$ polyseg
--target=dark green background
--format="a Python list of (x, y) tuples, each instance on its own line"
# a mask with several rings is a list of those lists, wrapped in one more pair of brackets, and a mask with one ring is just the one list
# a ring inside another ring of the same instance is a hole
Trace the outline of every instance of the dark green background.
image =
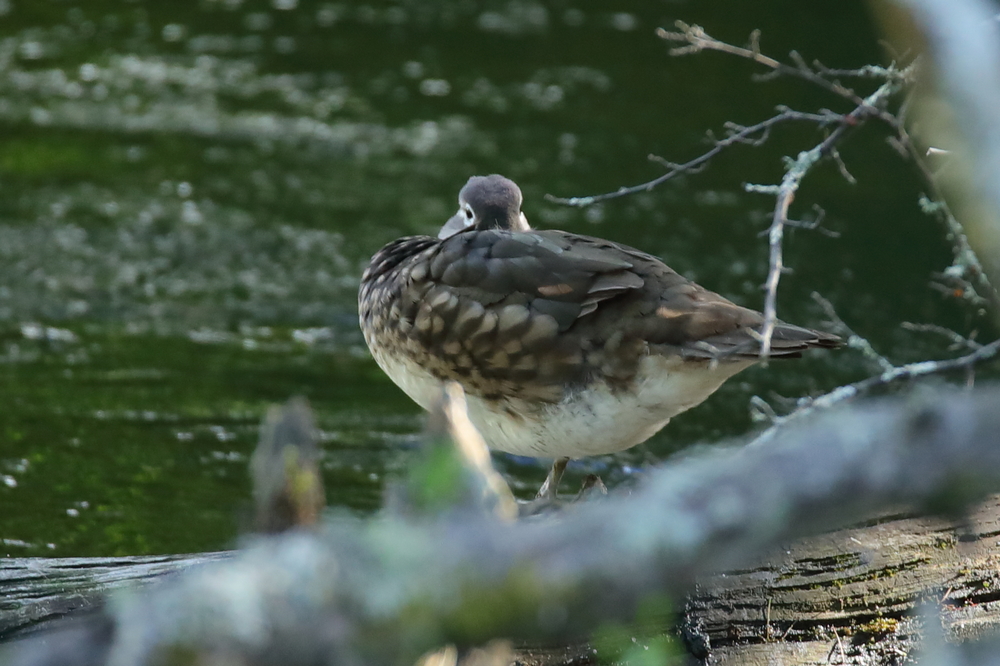
[[(761, 308), (771, 198), (743, 192), (742, 183), (777, 183), (784, 157), (813, 146), (822, 135), (810, 126), (780, 128), (766, 147), (731, 149), (704, 171), (642, 194), (581, 211), (547, 203), (543, 195), (594, 195), (661, 174), (648, 153), (683, 162), (706, 149), (705, 131), (763, 120), (781, 103), (804, 111), (849, 110), (842, 101), (799, 81), (753, 81), (757, 66), (716, 52), (674, 59), (653, 30), (682, 18), (739, 45), (758, 27), (766, 53), (784, 58), (791, 49), (839, 68), (887, 61), (864, 5), (857, 2), (424, 2), (322, 3), (309, 0), (214, 0), (201, 2), (1, 0), (0, 13), (0, 556), (134, 554), (218, 549), (233, 545), (248, 505), (247, 462), (266, 406), (300, 393), (311, 399), (323, 432), (329, 502), (365, 513), (378, 508), (384, 481), (405, 468), (421, 429), (421, 413), (371, 362), (357, 328), (355, 297), (359, 275), (373, 251), (398, 235), (435, 231), (453, 210), (458, 190), (470, 174), (501, 172), (520, 182), (532, 223), (612, 238), (658, 254), (676, 269), (742, 304)], [(900, 321), (935, 322), (967, 334), (986, 325), (979, 314), (928, 286), (951, 259), (941, 228), (916, 207), (922, 185), (913, 169), (886, 143), (886, 131), (873, 125), (853, 134), (841, 154), (859, 184), (849, 185), (829, 163), (808, 176), (792, 214), (807, 217), (818, 204), (837, 237), (795, 229), (789, 235), (778, 312), (787, 321), (822, 328), (825, 317), (809, 295), (816, 290), (832, 301), (842, 317), (896, 363), (951, 354), (944, 339), (900, 330)], [(748, 400), (755, 393), (785, 408), (779, 397), (822, 392), (873, 372), (858, 352), (843, 350), (747, 371), (642, 447), (573, 467), (570, 482), (595, 469), (613, 484), (684, 445), (716, 441), (752, 430)], [(517, 492), (528, 495), (544, 475), (546, 462), (499, 457)]]

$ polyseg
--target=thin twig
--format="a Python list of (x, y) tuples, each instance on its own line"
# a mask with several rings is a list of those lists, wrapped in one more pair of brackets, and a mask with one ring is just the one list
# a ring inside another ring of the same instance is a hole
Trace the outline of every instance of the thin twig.
[[(865, 98), (814, 70), (794, 51), (790, 55), (796, 66), (784, 64), (760, 52), (758, 31), (751, 35), (750, 48), (737, 47), (715, 39), (706, 34), (702, 28), (677, 22), (680, 32), (658, 31), (659, 37), (673, 41), (687, 42), (687, 46), (671, 49), (674, 56), (711, 49), (743, 57), (768, 67), (777, 74), (793, 75), (815, 84), (855, 104), (855, 108), (848, 114), (840, 115), (828, 111), (818, 114), (808, 114), (783, 108), (773, 117), (749, 127), (730, 126), (732, 134), (716, 142), (710, 150), (684, 164), (675, 164), (661, 158), (653, 158), (668, 168), (667, 172), (648, 182), (603, 194), (584, 197), (559, 198), (548, 195), (547, 200), (568, 205), (582, 206), (651, 189), (677, 175), (703, 166), (722, 150), (737, 143), (759, 144), (773, 125), (790, 120), (809, 120), (824, 126), (836, 125), (824, 140), (810, 150), (802, 152), (788, 164), (781, 184), (776, 186), (746, 185), (746, 191), (770, 194), (777, 198), (768, 232), (769, 268), (765, 283), (764, 321), (759, 336), (761, 347), (759, 357), (766, 361), (770, 353), (771, 340), (777, 320), (777, 289), (784, 267), (782, 250), (785, 225), (790, 224), (789, 210), (802, 180), (812, 167), (825, 157), (833, 156), (840, 171), (849, 182), (854, 181), (836, 151), (836, 146), (848, 129), (861, 125), (869, 117), (881, 118), (898, 131), (900, 124), (897, 118), (883, 109), (889, 98), (899, 91), (912, 78), (915, 65), (899, 70), (893, 67), (883, 70), (884, 84)], [(867, 74), (874, 75), (875, 70), (868, 70)]]
[(751, 414), (751, 420), (755, 422), (766, 421), (770, 423), (777, 421), (780, 417), (774, 410), (769, 403), (759, 396), (755, 395), (749, 399)]
[(870, 109), (877, 108), (898, 90), (898, 84), (888, 81), (866, 98), (852, 111), (844, 117), (842, 122), (829, 134), (825, 140), (810, 150), (801, 152), (787, 168), (781, 183), (777, 188), (773, 186), (745, 185), (747, 191), (775, 194), (777, 198), (769, 232), (769, 269), (765, 284), (764, 322), (761, 331), (761, 348), (759, 357), (766, 360), (769, 356), (771, 339), (777, 320), (776, 300), (778, 283), (783, 269), (782, 246), (784, 227), (788, 220), (788, 211), (803, 178), (821, 159), (829, 155), (833, 148), (849, 128), (860, 125), (863, 119), (869, 115)]
[[(934, 200), (923, 196), (920, 201), (921, 208), (925, 213), (936, 216), (944, 225), (947, 232), (946, 237), (951, 243), (954, 258), (952, 265), (944, 271), (943, 276), (946, 280), (961, 283), (960, 296), (975, 304), (988, 304), (994, 312), (1000, 311), (1000, 293), (989, 279), (977, 255), (970, 245), (964, 229), (952, 213), (949, 206), (936, 192)], [(921, 160), (914, 160), (925, 174), (929, 186), (933, 187), (930, 174)], [(950, 293), (956, 293), (951, 288)]]
[(811, 413), (851, 399), (876, 387), (935, 374), (939, 374), (954, 370), (968, 368), (994, 357), (1000, 352), (1000, 338), (966, 355), (951, 359), (923, 361), (896, 367), (880, 374), (854, 383), (841, 386), (828, 393), (816, 398), (802, 398), (797, 409), (790, 414), (780, 418), (751, 442), (748, 446), (756, 446), (772, 439), (778, 429), (792, 421), (796, 421)]
[(650, 154), (649, 159), (657, 162), (669, 169), (666, 173), (650, 181), (634, 186), (622, 187), (615, 191), (596, 195), (564, 198), (547, 194), (544, 198), (550, 202), (579, 207), (584, 207), (603, 201), (650, 190), (681, 173), (691, 173), (702, 167), (726, 148), (738, 144), (759, 145), (760, 135), (766, 134), (774, 125), (790, 121), (806, 121), (825, 126), (837, 121), (842, 117), (834, 115), (799, 112), (780, 106), (776, 115), (753, 125), (743, 127), (730, 123), (726, 128), (732, 132), (723, 139), (716, 140), (712, 148), (689, 161), (681, 164), (674, 163)]
[(952, 330), (942, 326), (934, 324), (921, 324), (909, 322), (902, 322), (901, 325), (904, 329), (917, 332), (928, 332), (935, 333), (949, 339), (952, 343), (952, 348), (956, 349), (963, 348), (971, 350), (976, 350), (981, 349), (983, 345)]
[(447, 419), (450, 433), (456, 447), (467, 466), (475, 475), (485, 504), (490, 507), (497, 516), (504, 520), (514, 520), (517, 516), (517, 505), (508, 485), (491, 464), (489, 450), (482, 436), (469, 419), (465, 395), (461, 385), (456, 382), (450, 382), (444, 387), (442, 408)]
[(927, 214), (936, 216), (944, 226), (947, 233), (946, 238), (950, 241), (954, 259), (951, 267), (944, 272), (947, 278), (962, 280), (964, 288), (960, 296), (975, 304), (988, 303), (994, 312), (1000, 312), (1000, 291), (991, 283), (976, 253), (971, 247), (964, 228), (956, 218), (942, 196), (936, 180), (924, 160), (924, 156), (910, 135), (903, 120), (903, 108), (897, 118), (890, 124), (895, 130), (898, 143), (905, 151), (919, 170), (924, 181), (931, 190), (931, 195), (920, 199), (921, 209)]
[(765, 610), (765, 641), (770, 641), (772, 636), (770, 619), (771, 605), (772, 601), (769, 597)]
[(813, 66), (817, 72), (823, 76), (836, 77), (844, 77), (877, 79), (882, 80), (897, 77), (901, 77), (905, 76), (905, 70), (900, 70), (894, 66), (886, 67), (875, 65), (866, 65), (860, 68), (854, 69), (828, 68), (818, 60), (813, 60)]
[(835, 147), (831, 152), (831, 156), (834, 160), (843, 178), (849, 183), (853, 185), (857, 184), (856, 178), (851, 174), (838, 150)]
[(859, 335), (839, 317), (830, 301), (826, 299), (817, 292), (813, 292), (811, 296), (820, 306), (826, 315), (834, 325), (835, 332), (847, 337), (847, 346), (861, 352), (867, 359), (871, 361), (883, 372), (890, 371), (896, 367), (886, 357), (879, 353), (867, 339)]
[[(656, 32), (663, 39), (686, 44), (670, 50), (672, 55), (685, 55), (709, 49), (742, 57), (769, 68), (773, 75), (793, 76), (818, 86), (856, 105), (854, 110), (844, 116), (828, 111), (818, 114), (810, 114), (783, 109), (773, 117), (749, 127), (728, 124), (729, 135), (725, 139), (717, 140), (709, 151), (684, 164), (677, 164), (661, 158), (650, 156), (668, 169), (663, 175), (646, 183), (595, 196), (566, 198), (546, 197), (550, 201), (571, 205), (582, 206), (650, 189), (679, 174), (702, 168), (720, 151), (737, 143), (759, 145), (765, 141), (772, 127), (788, 120), (810, 120), (824, 127), (836, 124), (826, 139), (809, 151), (804, 151), (788, 164), (782, 183), (776, 186), (745, 185), (747, 191), (769, 194), (777, 198), (767, 235), (769, 240), (769, 267), (765, 283), (764, 322), (759, 335), (761, 346), (760, 357), (765, 360), (769, 357), (771, 340), (777, 320), (777, 289), (784, 267), (782, 249), (785, 226), (794, 222), (787, 215), (802, 180), (812, 167), (824, 157), (832, 157), (846, 180), (855, 182), (836, 150), (836, 145), (849, 128), (862, 124), (868, 118), (879, 118), (894, 130), (899, 148), (911, 155), (929, 184), (933, 187), (931, 177), (904, 125), (902, 117), (907, 103), (896, 115), (884, 109), (888, 99), (915, 80), (919, 63), (916, 59), (904, 68), (870, 66), (854, 70), (831, 69), (816, 60), (811, 67), (796, 51), (789, 54), (793, 64), (786, 64), (760, 52), (760, 31), (751, 33), (749, 48), (735, 46), (711, 37), (699, 26), (677, 21), (677, 33), (661, 29)], [(960, 282), (962, 287), (951, 291), (977, 304), (987, 301), (1000, 311), (1000, 295), (990, 283), (961, 226), (937, 195), (936, 201), (924, 208), (939, 215), (948, 229), (955, 256), (954, 264), (944, 273), (947, 280)], [(830, 77), (879, 78), (885, 82), (865, 98)], [(865, 355), (876, 360), (884, 372), (889, 372), (892, 365), (869, 346)]]
[[(759, 47), (760, 32), (755, 30), (751, 35), (751, 49), (734, 46), (711, 37), (699, 26), (678, 21), (674, 23), (680, 32), (671, 32), (661, 28), (657, 30), (656, 35), (668, 41), (687, 42), (688, 46), (671, 48), (670, 55), (685, 55), (699, 52), (706, 49), (724, 52), (751, 60), (772, 69), (774, 75), (784, 75), (800, 78), (827, 90), (856, 105), (864, 104), (865, 100), (852, 90), (845, 87), (837, 81), (826, 78), (824, 70), (815, 71), (807, 65), (800, 55), (794, 51), (789, 56), (796, 62), (795, 66), (788, 65), (761, 53)], [(873, 78), (881, 78), (888, 82), (904, 83), (913, 81), (915, 77), (915, 68), (912, 64), (902, 70), (894, 67), (882, 68), (871, 67), (865, 69), (866, 73)], [(892, 115), (880, 108), (873, 106), (869, 111), (871, 116), (892, 118)]]
[[(967, 338), (952, 330), (942, 326), (934, 324), (916, 324), (909, 322), (902, 322), (902, 328), (913, 331), (922, 332), (931, 332), (945, 337), (951, 341), (950, 349), (954, 350), (961, 349), (973, 350), (974, 351), (983, 348), (982, 344), (970, 338)], [(965, 384), (967, 388), (973, 388), (975, 381), (975, 369), (972, 365), (965, 369), (966, 375), (966, 379)]]
[(841, 663), (845, 665), (848, 663), (844, 649), (843, 644), (838, 632), (834, 629), (834, 633), (836, 640), (837, 646), (839, 650), (839, 654), (841, 659)]

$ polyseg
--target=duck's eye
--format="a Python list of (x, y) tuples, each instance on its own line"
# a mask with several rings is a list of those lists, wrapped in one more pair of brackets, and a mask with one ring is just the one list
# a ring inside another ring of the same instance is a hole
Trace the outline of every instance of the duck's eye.
[(464, 211), (465, 217), (470, 220), (473, 218), (473, 213), (471, 209), (472, 208), (465, 208)]

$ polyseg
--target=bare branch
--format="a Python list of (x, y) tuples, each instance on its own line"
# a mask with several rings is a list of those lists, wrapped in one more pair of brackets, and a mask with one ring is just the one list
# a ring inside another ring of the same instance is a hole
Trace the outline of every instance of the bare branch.
[(854, 176), (850, 173), (839, 152), (835, 147), (831, 152), (831, 156), (834, 160), (843, 178), (849, 183), (853, 185), (857, 185), (857, 181)]
[(829, 68), (817, 59), (813, 59), (813, 67), (817, 73), (825, 77), (847, 77), (886, 80), (893, 78), (907, 78), (909, 74), (904, 70), (898, 69), (894, 64), (887, 67), (876, 65), (866, 65), (860, 68), (852, 69)]
[(715, 141), (713, 148), (685, 164), (676, 164), (658, 158), (670, 170), (657, 178), (637, 186), (619, 188), (616, 192), (584, 197), (561, 198), (546, 196), (548, 200), (569, 205), (582, 206), (651, 189), (677, 175), (702, 166), (724, 149), (737, 143), (760, 145), (773, 125), (791, 120), (809, 120), (823, 127), (836, 125), (826, 138), (810, 150), (801, 152), (794, 160), (789, 160), (782, 182), (778, 186), (745, 185), (745, 191), (769, 194), (777, 197), (768, 233), (769, 267), (764, 286), (765, 292), (764, 321), (760, 336), (761, 346), (760, 357), (765, 360), (769, 357), (771, 340), (777, 320), (777, 290), (781, 275), (785, 270), (782, 253), (784, 227), (790, 223), (789, 210), (802, 180), (812, 167), (825, 157), (832, 156), (848, 183), (854, 181), (836, 151), (836, 146), (848, 129), (858, 126), (871, 116), (881, 119), (900, 132), (900, 120), (883, 109), (887, 101), (912, 79), (914, 64), (902, 71), (891, 68), (885, 70), (885, 82), (864, 99), (852, 91), (812, 70), (799, 54), (792, 52), (791, 57), (797, 65), (789, 66), (762, 54), (759, 48), (759, 32), (752, 33), (749, 49), (733, 46), (710, 37), (702, 28), (677, 22), (680, 32), (657, 31), (660, 37), (671, 41), (686, 42), (688, 46), (671, 50), (675, 54), (684, 54), (709, 49), (730, 53), (763, 64), (777, 73), (793, 75), (818, 85), (855, 104), (855, 108), (848, 114), (838, 115), (828, 110), (818, 114), (807, 114), (780, 107), (777, 115), (749, 127), (727, 124), (730, 134), (724, 139)]
[[(877, 108), (899, 89), (896, 82), (886, 82), (861, 102), (830, 134), (825, 140), (810, 150), (801, 152), (787, 168), (781, 184), (777, 188), (777, 199), (768, 235), (769, 241), (769, 268), (765, 286), (764, 322), (761, 331), (761, 346), (760, 357), (765, 360), (769, 357), (771, 340), (777, 320), (776, 298), (778, 285), (783, 268), (782, 247), (784, 227), (788, 219), (788, 210), (804, 177), (822, 158), (827, 156), (849, 128), (856, 126), (869, 114), (869, 110)], [(760, 187), (748, 186), (748, 191), (761, 191)]]
[(793, 421), (797, 421), (819, 410), (825, 410), (839, 403), (852, 399), (877, 387), (930, 375), (970, 368), (994, 357), (1000, 352), (1000, 340), (996, 340), (967, 355), (952, 359), (923, 361), (901, 366), (895, 366), (878, 375), (850, 384), (844, 385), (820, 397), (800, 399), (798, 408), (787, 416), (781, 417), (770, 427), (755, 438), (750, 444), (754, 446), (762, 444), (773, 439), (778, 430)]
[(923, 158), (921, 150), (913, 140), (902, 119), (902, 109), (899, 120), (894, 126), (898, 143), (909, 156), (920, 172), (926, 184), (931, 190), (931, 196), (922, 196), (919, 201), (921, 208), (926, 214), (935, 216), (945, 227), (947, 239), (951, 244), (954, 259), (951, 267), (945, 271), (947, 277), (962, 281), (961, 297), (967, 299), (975, 305), (989, 304), (993, 311), (1000, 312), (1000, 293), (992, 283), (978, 256), (971, 246), (964, 228), (956, 218), (942, 195), (934, 177)]
[(864, 357), (870, 361), (882, 372), (887, 372), (897, 368), (886, 357), (876, 351), (873, 345), (865, 338), (859, 335), (853, 330), (838, 316), (831, 302), (816, 292), (812, 292), (812, 297), (821, 307), (826, 315), (834, 325), (837, 333), (847, 337), (847, 346), (861, 352)]
[(980, 349), (984, 346), (972, 339), (963, 336), (952, 330), (942, 326), (934, 324), (922, 324), (907, 322), (902, 322), (901, 327), (910, 331), (935, 333), (949, 339), (952, 343), (952, 349), (958, 349), (963, 348), (971, 350), (976, 350)]
[(823, 126), (836, 122), (842, 117), (826, 114), (818, 114), (801, 112), (779, 107), (779, 113), (763, 121), (737, 130), (738, 125), (728, 123), (726, 128), (729, 132), (725, 138), (716, 140), (712, 148), (699, 156), (685, 163), (677, 164), (658, 157), (649, 157), (654, 161), (660, 162), (669, 169), (666, 173), (648, 182), (633, 186), (622, 187), (615, 191), (596, 195), (564, 198), (546, 194), (546, 200), (556, 203), (579, 207), (584, 207), (603, 201), (650, 190), (682, 173), (691, 173), (700, 168), (725, 149), (736, 144), (760, 145), (761, 136), (765, 134), (774, 126), (784, 122), (795, 121), (813, 122)]
[[(836, 81), (826, 78), (828, 71), (833, 75), (839, 75), (836, 71), (818, 69), (814, 71), (796, 51), (789, 53), (796, 66), (787, 65), (773, 58), (763, 55), (759, 49), (759, 31), (755, 31), (751, 37), (751, 49), (737, 47), (711, 37), (700, 26), (687, 24), (679, 21), (675, 24), (679, 31), (674, 33), (661, 28), (656, 31), (657, 36), (669, 41), (686, 42), (689, 46), (670, 49), (671, 55), (686, 55), (708, 49), (727, 53), (748, 59), (772, 69), (775, 75), (788, 75), (808, 81), (856, 105), (864, 104), (865, 100), (853, 91), (845, 87)], [(887, 82), (905, 83), (912, 82), (915, 78), (916, 64), (912, 64), (901, 70), (893, 66), (886, 68), (872, 66), (861, 70), (846, 70), (846, 72), (865, 72), (866, 77), (883, 79)], [(880, 108), (874, 107), (869, 110), (869, 115), (895, 123), (895, 119)]]

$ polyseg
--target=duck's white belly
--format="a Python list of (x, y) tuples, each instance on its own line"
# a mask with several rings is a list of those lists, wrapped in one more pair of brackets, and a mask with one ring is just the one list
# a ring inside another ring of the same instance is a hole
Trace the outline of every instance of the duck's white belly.
[[(503, 403), (485, 400), (475, 395), (466, 395), (470, 420), (479, 429), (490, 448), (515, 454), (539, 457), (579, 457), (617, 452), (643, 442), (664, 427), (672, 417), (701, 403), (727, 379), (755, 362), (746, 360), (718, 363), (683, 361), (679, 358), (654, 355), (642, 359), (633, 390), (613, 390), (605, 383), (599, 382), (570, 394), (559, 403), (547, 404), (510, 399)], [(441, 396), (442, 382), (411, 361), (394, 355), (374, 353), (376, 361), (395, 383), (416, 402), (429, 410)]]

